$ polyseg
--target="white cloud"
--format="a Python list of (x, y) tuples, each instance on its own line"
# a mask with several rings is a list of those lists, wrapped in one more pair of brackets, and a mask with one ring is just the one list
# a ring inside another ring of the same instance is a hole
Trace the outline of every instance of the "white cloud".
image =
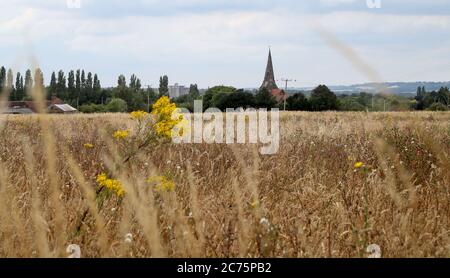
[[(327, 82), (334, 83), (356, 82), (363, 77), (349, 67), (346, 61), (326, 45), (314, 31), (314, 25), (319, 24), (335, 34), (360, 52), (372, 64), (385, 72), (385, 78), (391, 80), (410, 72), (411, 58), (392, 48), (410, 49), (409, 55), (416, 53), (423, 59), (435, 59), (437, 54), (432, 56), (425, 53), (444, 53), (435, 51), (443, 41), (432, 41), (425, 48), (422, 44), (424, 36), (450, 34), (450, 15), (373, 13), (369, 11), (345, 11), (322, 13), (299, 13), (295, 10), (281, 9), (263, 11), (259, 10), (190, 12), (155, 15), (131, 15), (120, 17), (98, 17), (84, 13), (83, 9), (76, 11), (65, 8), (61, 0), (53, 0), (37, 4), (24, 0), (11, 0), (8, 10), (4, 0), (0, 5), (0, 44), (13, 46), (26, 37), (37, 46), (52, 48), (63, 47), (67, 55), (58, 58), (47, 56), (39, 57), (41, 61), (55, 60), (52, 70), (56, 70), (62, 64), (68, 64), (67, 59), (73, 61), (69, 54), (85, 55), (90, 58), (85, 65), (101, 69), (107, 68), (115, 72), (106, 77), (108, 83), (114, 82), (116, 76), (124, 71), (142, 70), (144, 75), (155, 75), (167, 72), (186, 82), (199, 81), (204, 86), (228, 81), (237, 86), (249, 86), (253, 83), (260, 83), (267, 45), (273, 45), (279, 74), (305, 77), (305, 83)], [(168, 7), (177, 7), (206, 4), (207, 0), (189, 0), (166, 3)], [(320, 0), (323, 5), (352, 4), (355, 0)], [(143, 6), (164, 5), (160, 0), (140, 0)], [(93, 5), (94, 1), (83, 0), (83, 5)], [(439, 76), (446, 72), (439, 63)], [(150, 65), (156, 69), (147, 69), (145, 65)], [(425, 64), (431, 61), (424, 60), (418, 63)], [(1, 53), (0, 58), (11, 53)], [(123, 5), (127, 5), (125, 1), (118, 1)], [(224, 3), (229, 1), (216, 1), (216, 3)], [(409, 41), (402, 44), (402, 38)], [(432, 77), (433, 69), (427, 75)], [(389, 70), (384, 66), (389, 63)]]

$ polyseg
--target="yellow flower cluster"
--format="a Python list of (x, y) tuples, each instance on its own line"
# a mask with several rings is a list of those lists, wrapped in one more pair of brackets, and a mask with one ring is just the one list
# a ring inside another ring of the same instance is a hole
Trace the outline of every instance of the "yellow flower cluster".
[(159, 192), (171, 192), (175, 190), (175, 183), (164, 176), (155, 176), (157, 177), (152, 177), (147, 180), (147, 183), (156, 185), (155, 186), (155, 190)]
[(129, 131), (127, 130), (119, 130), (117, 131), (113, 134), (113, 137), (118, 140), (127, 138), (129, 134)]
[(357, 162), (356, 164), (355, 162), (354, 168), (359, 169), (363, 167), (365, 165), (361, 162)]
[(83, 148), (90, 149), (94, 148), (94, 145), (90, 143), (87, 143), (83, 145), (85, 147)]
[(183, 115), (177, 114), (176, 110), (177, 108), (175, 104), (170, 102), (169, 97), (165, 96), (159, 99), (153, 106), (152, 114), (158, 117), (157, 118), (154, 128), (157, 135), (164, 138), (168, 138), (168, 139), (172, 138), (172, 132), (173, 128), (183, 121)]
[(136, 120), (141, 120), (147, 116), (148, 114), (147, 112), (143, 111), (135, 111), (131, 113), (131, 117)]
[(97, 178), (97, 183), (101, 186), (102, 186), (115, 193), (118, 197), (122, 197), (125, 193), (125, 191), (120, 181), (108, 178), (106, 174), (105, 173), (101, 173)]

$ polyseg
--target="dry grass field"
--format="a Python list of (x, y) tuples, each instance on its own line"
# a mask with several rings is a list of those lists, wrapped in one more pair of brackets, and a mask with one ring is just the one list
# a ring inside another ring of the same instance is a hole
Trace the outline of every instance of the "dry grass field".
[[(124, 114), (57, 116), (0, 116), (0, 257), (68, 257), (67, 246), (75, 243), (81, 247), (81, 257), (220, 257), (367, 257), (366, 247), (374, 243), (381, 247), (383, 257), (450, 257), (450, 113), (330, 113), (286, 113), (281, 116), (281, 145), (278, 154), (262, 156), (255, 145), (160, 144), (144, 149), (126, 163), (118, 143), (110, 135), (117, 129), (134, 129), (136, 123)], [(97, 176), (105, 171), (121, 181), (126, 192), (123, 198), (113, 194), (98, 194)], [(157, 190), (145, 180), (155, 175), (167, 177), (175, 186), (174, 190)], [(363, 162), (363, 167), (355, 168), (356, 162)]]

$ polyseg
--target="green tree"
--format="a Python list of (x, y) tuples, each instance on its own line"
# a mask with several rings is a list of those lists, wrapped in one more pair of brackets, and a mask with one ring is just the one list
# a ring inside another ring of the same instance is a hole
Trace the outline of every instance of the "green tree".
[(136, 76), (132, 75), (130, 82), (130, 86), (127, 86), (126, 80), (124, 75), (120, 75), (118, 79), (118, 84), (114, 91), (114, 97), (119, 98), (125, 101), (127, 105), (129, 111), (145, 109), (144, 98), (142, 91), (137, 88), (140, 88), (140, 82)]
[(81, 86), (83, 90), (86, 88), (86, 77), (85, 72), (83, 69), (81, 72)]
[(61, 69), (58, 73), (57, 81), (56, 86), (57, 90), (56, 95), (57, 97), (63, 100), (67, 100), (68, 99), (66, 83), (66, 78), (64, 73)]
[(82, 95), (82, 89), (81, 76), (81, 72), (79, 69), (76, 71), (75, 84), (76, 91), (77, 99), (76, 97), (77, 101), (76, 100), (77, 109), (80, 105), (80, 104), (84, 102), (84, 99)]
[(203, 106), (204, 110), (205, 110), (211, 107), (214, 107), (213, 101), (213, 97), (217, 94), (224, 93), (232, 93), (236, 92), (236, 89), (234, 87), (228, 86), (214, 86), (216, 87), (209, 88), (205, 93), (203, 97)]
[(52, 96), (56, 96), (58, 91), (58, 87), (57, 83), (56, 74), (54, 71), (51, 76), (50, 85), (48, 91), (48, 98), (49, 100)]
[(5, 85), (6, 77), (6, 71), (5, 67), (2, 66), (0, 69), (0, 91), (3, 90), (3, 89), (6, 84)]
[(431, 111), (448, 111), (448, 106), (444, 105), (445, 104), (438, 102), (434, 102), (436, 103), (431, 104), (429, 108), (426, 110)]
[(96, 99), (93, 93), (93, 76), (91, 72), (88, 72), (85, 86), (86, 100), (89, 103), (95, 103)]
[(441, 87), (437, 93), (437, 102), (441, 103), (448, 107), (450, 104), (450, 93), (448, 88), (446, 87)]
[(367, 108), (354, 98), (352, 97), (345, 97), (340, 99), (339, 100), (339, 110), (344, 111), (365, 111), (366, 109)]
[(337, 96), (332, 92), (331, 92), (327, 86), (323, 85), (319, 85), (318, 87), (313, 90), (309, 101), (310, 103), (311, 109), (314, 111), (318, 111), (337, 110), (338, 106)]
[(101, 102), (101, 93), (102, 89), (101, 86), (100, 81), (97, 74), (94, 74), (93, 87), (93, 93), (95, 97), (95, 101), (98, 105), (99, 104), (104, 102)]
[(293, 111), (305, 111), (309, 110), (309, 103), (307, 99), (303, 93), (296, 93), (288, 98), (286, 101), (286, 105), (288, 110)]
[(130, 78), (130, 88), (135, 91), (139, 91), (141, 88), (141, 82), (139, 78), (134, 74), (132, 74)]
[(141, 88), (141, 82), (139, 78), (134, 74), (130, 77), (130, 85), (128, 91), (128, 97), (129, 101), (127, 102), (129, 111), (146, 110), (146, 106), (145, 102), (146, 96), (145, 97), (144, 92)]
[(35, 90), (39, 91), (40, 92), (44, 93), (44, 87), (45, 89), (44, 82), (44, 78), (42, 70), (39, 68), (37, 68), (34, 73), (34, 86)]
[(71, 71), (69, 71), (67, 80), (68, 82), (67, 86), (68, 98), (72, 104), (76, 105), (77, 95), (77, 93), (75, 83), (75, 73), (72, 69)]
[(255, 99), (253, 94), (242, 90), (238, 90), (238, 91), (231, 93), (222, 92), (214, 95), (212, 101), (214, 107), (224, 111), (229, 108), (234, 108), (232, 109), (241, 108), (250, 108), (255, 106)]
[(25, 74), (25, 79), (24, 90), (26, 94), (29, 94), (31, 91), (33, 87), (33, 80), (32, 76), (31, 71), (32, 70), (28, 69)]
[(255, 96), (255, 104), (257, 108), (268, 108), (266, 109), (274, 108), (278, 105), (277, 101), (273, 95), (271, 94), (267, 88), (261, 88)]
[(6, 85), (10, 90), (14, 90), (13, 82), (14, 76), (12, 69), (9, 69), (7, 73), (7, 76)]
[(126, 79), (124, 75), (120, 75), (118, 79), (118, 87), (121, 88), (125, 88), (127, 86), (126, 83)]
[(169, 96), (169, 87), (168, 89), (169, 84), (169, 80), (167, 75), (165, 75), (160, 77), (159, 86), (159, 97), (164, 96)]
[(191, 84), (189, 90), (189, 97), (194, 100), (198, 99), (200, 96), (200, 90), (199, 92), (198, 85), (196, 84)]
[(113, 98), (107, 105), (107, 111), (110, 112), (127, 112), (128, 110), (127, 104), (124, 100), (117, 98)]
[(16, 76), (16, 82), (15, 89), (16, 87), (15, 94), (15, 100), (22, 101), (25, 95), (24, 86), (24, 84), (23, 78), (21, 75), (19, 71)]
[(106, 105), (96, 104), (85, 104), (81, 106), (80, 107), (79, 111), (83, 113), (103, 113), (107, 112), (107, 107)]

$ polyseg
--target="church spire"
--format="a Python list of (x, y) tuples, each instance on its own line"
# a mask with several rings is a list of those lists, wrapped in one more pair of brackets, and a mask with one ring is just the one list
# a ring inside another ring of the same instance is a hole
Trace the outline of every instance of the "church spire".
[(276, 84), (274, 75), (273, 64), (272, 59), (271, 50), (269, 47), (269, 52), (267, 65), (264, 79), (261, 89), (264, 88), (269, 89), (267, 90), (272, 91), (274, 89), (278, 89), (278, 87)]

